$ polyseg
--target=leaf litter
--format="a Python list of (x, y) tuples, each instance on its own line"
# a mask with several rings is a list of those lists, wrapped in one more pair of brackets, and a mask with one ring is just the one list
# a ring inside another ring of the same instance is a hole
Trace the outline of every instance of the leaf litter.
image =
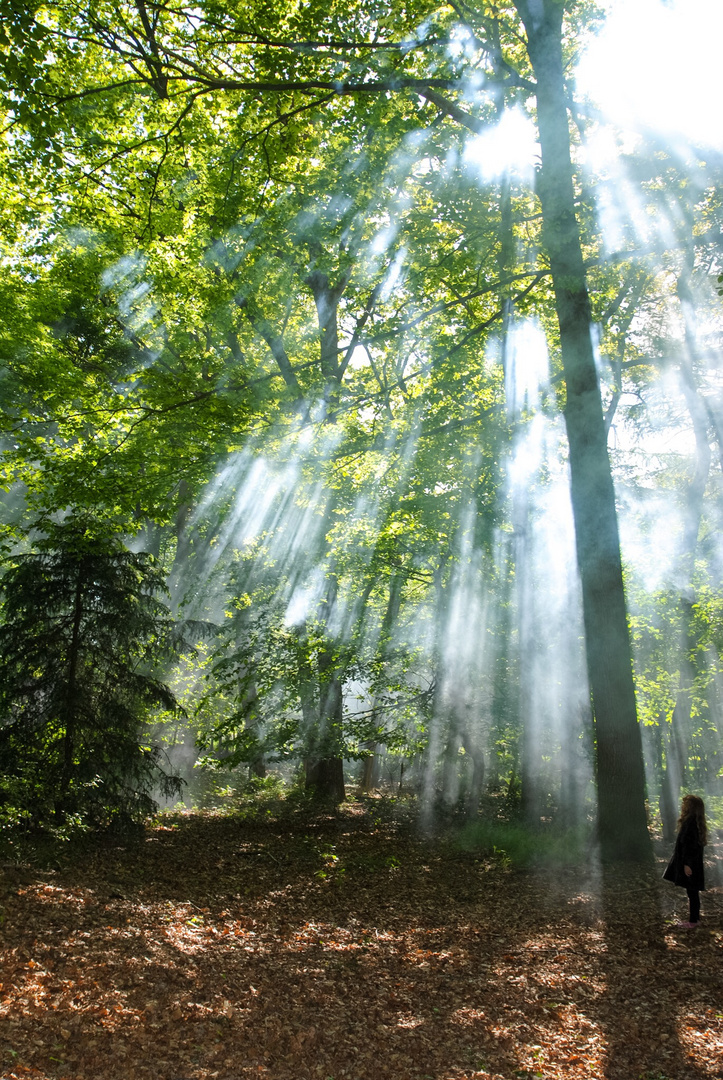
[(137, 841), (92, 841), (49, 870), (6, 864), (1, 878), (0, 1073), (2, 1080), (400, 1080), (557, 1080), (586, 1077), (610, 1080), (709, 1080), (723, 1077), (723, 908), (719, 888), (704, 894), (704, 924), (694, 932), (676, 928), (686, 896), (652, 876), (621, 869), (602, 878), (593, 869), (515, 869), (496, 858), (460, 850), (450, 836), (425, 837), (399, 815), (348, 802), (336, 812), (286, 811), (277, 815), (234, 817), (201, 814), (166, 817)]

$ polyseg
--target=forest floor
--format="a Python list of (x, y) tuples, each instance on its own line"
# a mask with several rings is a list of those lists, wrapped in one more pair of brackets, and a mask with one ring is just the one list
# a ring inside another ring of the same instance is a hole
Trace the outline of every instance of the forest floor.
[(204, 814), (167, 816), (138, 839), (59, 845), (54, 854), (3, 865), (0, 898), (0, 1076), (5, 1080), (307, 1080), (512, 1080), (516, 1078), (630, 1080), (708, 1080), (723, 1077), (723, 889), (703, 893), (704, 921), (694, 932), (675, 928), (676, 918), (685, 917), (685, 893), (659, 880), (663, 860), (653, 876), (616, 870), (603, 881), (593, 869), (515, 869), (503, 855), (461, 850), (451, 831), (429, 840), (384, 800), (366, 800), (326, 814), (302, 809), (233, 817)]

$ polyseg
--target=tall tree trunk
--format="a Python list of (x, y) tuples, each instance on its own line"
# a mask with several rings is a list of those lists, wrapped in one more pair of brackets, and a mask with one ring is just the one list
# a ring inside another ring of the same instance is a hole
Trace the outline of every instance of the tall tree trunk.
[(602, 856), (605, 861), (648, 859), (651, 852), (645, 809), (646, 790), (640, 731), (638, 726), (616, 511), (601, 398), (591, 336), (591, 312), (577, 220), (562, 55), (563, 4), (558, 0), (513, 0), (527, 31), (529, 55), (534, 69), (542, 166), (539, 185), (545, 247), (550, 263), (559, 329), (566, 393), (565, 420), (569, 446), (572, 503), (578, 563), (582, 587), (587, 666), (595, 724), (599, 830)]

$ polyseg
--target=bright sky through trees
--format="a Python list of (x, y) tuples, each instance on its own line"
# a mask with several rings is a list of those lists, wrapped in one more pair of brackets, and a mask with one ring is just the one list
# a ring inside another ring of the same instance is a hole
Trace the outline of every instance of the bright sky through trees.
[(720, 46), (723, 39), (723, 6), (716, 0), (679, 0), (671, 4), (658, 0), (614, 0), (602, 30), (586, 52), (577, 72), (578, 89), (591, 96), (601, 107), (606, 117), (624, 127), (649, 128), (673, 138), (682, 138), (712, 148), (723, 149), (723, 119), (720, 108)]
[(532, 184), (534, 177), (534, 166), (540, 151), (533, 122), (519, 108), (507, 109), (496, 126), (473, 137), (467, 142), (464, 153), (464, 161), (478, 171), (482, 180), (487, 183), (498, 179), (507, 172), (517, 179)]

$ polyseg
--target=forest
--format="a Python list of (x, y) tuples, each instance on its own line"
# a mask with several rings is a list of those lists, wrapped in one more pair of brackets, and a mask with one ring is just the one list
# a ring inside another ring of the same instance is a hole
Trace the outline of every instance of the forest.
[(347, 784), (415, 792), (429, 817), (439, 804), (477, 814), (483, 793), (502, 792), (528, 822), (599, 820), (600, 838), (644, 858), (648, 815), (672, 834), (680, 790), (691, 786), (721, 807), (721, 474), (723, 418), (719, 381), (720, 154), (649, 131), (618, 132), (569, 81), (581, 53), (600, 27), (603, 12), (588, 4), (374, 7), (180, 8), (139, 4), (6, 5), (3, 35), (3, 551), (1, 780), (5, 820), (47, 825), (141, 815), (203, 772), (262, 777), (271, 771), (341, 801)]
[[(719, 1075), (723, 1023), (713, 984), (695, 971), (721, 959), (715, 847), (723, 835), (723, 366), (723, 134), (714, 107), (707, 113), (689, 43), (703, 72), (721, 17), (707, 4), (638, 0), (644, 23), (625, 25), (635, 6), (584, 0), (193, 0), (0, 0), (0, 260), (0, 841), (10, 994), (4, 1001), (23, 1035), (6, 1043), (3, 1077), (142, 1076), (149, 1044), (186, 1023), (197, 1049), (173, 1049), (148, 1075), (357, 1078), (604, 1077), (610, 1080), (696, 1080)], [(710, 934), (672, 945), (658, 864), (673, 842), (683, 793), (706, 799)], [(614, 987), (628, 959), (624, 926), (639, 922), (636, 1020), (618, 989), (593, 1018), (567, 983)], [(367, 1061), (323, 984), (336, 978), (389, 1055)], [(628, 39), (643, 26), (652, 59), (674, 41), (690, 58), (656, 73)], [(294, 949), (308, 954), (320, 1019), (306, 1017), (305, 982), (292, 975)], [(289, 979), (299, 1017), (275, 1033), (273, 995)], [(246, 1014), (257, 1040), (243, 1059), (215, 1060), (210, 1038), (241, 1046)], [(504, 1025), (503, 982), (538, 1017)], [(672, 1041), (627, 1055), (658, 1014)], [(482, 969), (493, 1027), (463, 987)], [(195, 958), (195, 1006), (183, 989), (177, 950)], [(502, 926), (474, 931), (478, 905), (502, 907)], [(144, 972), (128, 969), (131, 934), (145, 939)], [(134, 1047), (104, 1067), (97, 1056), (117, 1051), (122, 1028)], [(358, 1000), (357, 976), (374, 982), (377, 1006)], [(446, 970), (456, 999), (431, 1006)], [(33, 1050), (31, 1029), (41, 1016), (49, 1032)], [(657, 1000), (648, 983), (657, 965), (666, 965)], [(407, 1042), (388, 1038), (390, 1008)]]

